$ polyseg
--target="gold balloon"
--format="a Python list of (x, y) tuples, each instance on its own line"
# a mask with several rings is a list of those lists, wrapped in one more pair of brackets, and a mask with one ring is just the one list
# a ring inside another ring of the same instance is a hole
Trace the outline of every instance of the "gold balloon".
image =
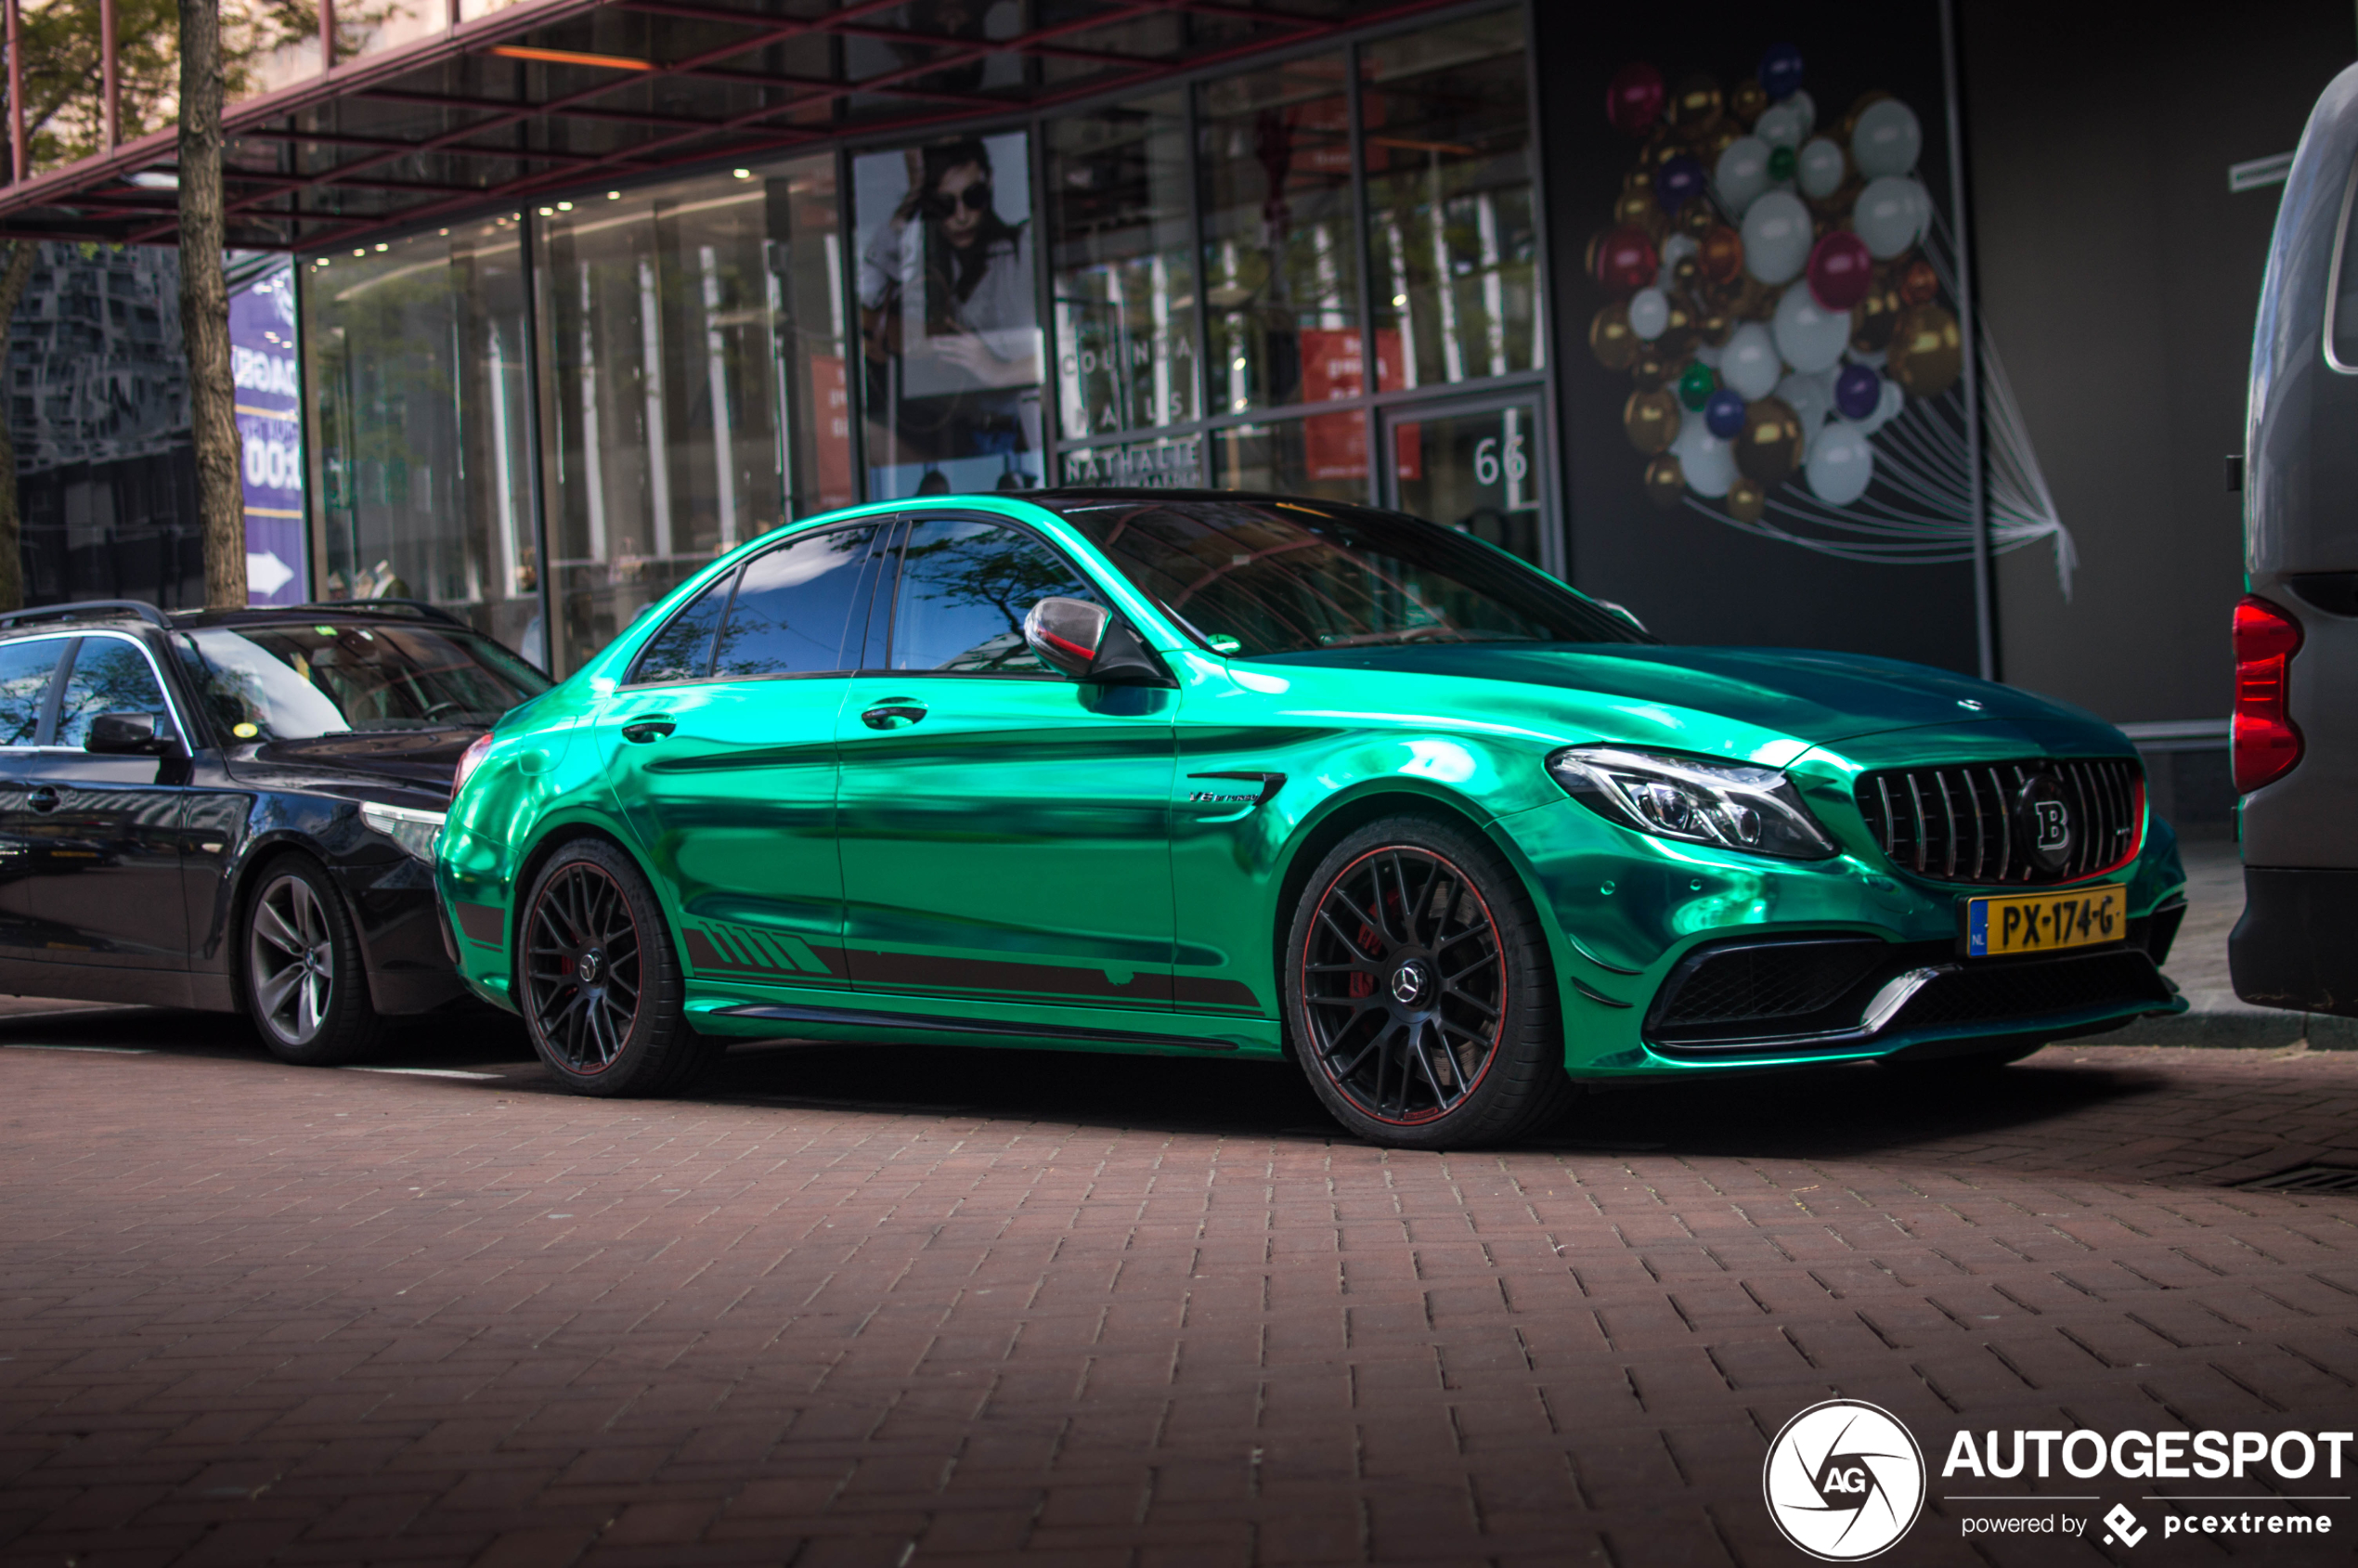
[(1730, 284), (1743, 275), (1743, 247), (1737, 229), (1715, 221), (1699, 239), (1699, 256), (1705, 275), (1715, 283)]
[(1676, 222), (1678, 231), (1699, 240), (1721, 224), (1716, 210), (1707, 199), (1698, 196), (1689, 200), (1680, 207)]
[(1640, 191), (1651, 192), (1654, 187), (1651, 169), (1641, 165), (1629, 171), (1625, 176), (1623, 188), (1625, 193)]
[(1616, 201), (1613, 210), (1614, 224), (1640, 228), (1658, 244), (1666, 231), (1667, 222), (1651, 188), (1643, 190), (1625, 191)]
[(1735, 440), (1734, 455), (1740, 473), (1766, 487), (1782, 483), (1800, 465), (1803, 439), (1800, 421), (1794, 410), (1779, 397), (1767, 396), (1747, 405), (1743, 427)]
[(1731, 483), (1726, 498), (1726, 505), (1729, 514), (1737, 521), (1749, 524), (1758, 521), (1764, 512), (1767, 498), (1766, 487), (1747, 477), (1740, 477)]
[(1718, 125), (1699, 142), (1698, 149), (1707, 166), (1716, 167), (1718, 159), (1731, 145), (1744, 135), (1744, 128), (1730, 118), (1723, 117)]
[(1644, 484), (1648, 498), (1658, 507), (1665, 511), (1676, 507), (1682, 498), (1685, 486), (1682, 463), (1677, 456), (1665, 452), (1653, 458), (1644, 470)]
[(1728, 95), (1728, 110), (1748, 127), (1768, 106), (1769, 100), (1756, 77), (1745, 77), (1738, 82)]
[(1731, 335), (1736, 319), (1722, 307), (1699, 302), (1694, 325), (1696, 342), (1716, 347), (1724, 345)]
[(1724, 104), (1718, 83), (1705, 74), (1686, 78), (1670, 93), (1663, 110), (1666, 122), (1691, 143), (1713, 132), (1723, 117)]
[(1869, 291), (1852, 308), (1850, 343), (1853, 349), (1860, 353), (1871, 354), (1883, 352), (1889, 347), (1903, 305), (1891, 281), (1880, 272)]
[(1626, 302), (1614, 302), (1601, 308), (1593, 318), (1587, 340), (1595, 357), (1606, 369), (1616, 372), (1627, 369), (1638, 355), (1642, 343), (1630, 327)]
[(1657, 343), (1643, 343), (1630, 367), (1633, 384), (1640, 391), (1652, 391), (1665, 387), (1680, 368), (1679, 361), (1666, 356)]
[(1681, 409), (1676, 395), (1665, 389), (1633, 393), (1625, 407), (1625, 428), (1637, 449), (1647, 454), (1663, 453), (1677, 436), (1681, 421)]
[(1684, 359), (1691, 348), (1701, 310), (1691, 296), (1678, 291), (1665, 292), (1667, 309), (1665, 330), (1656, 341), (1658, 350), (1670, 358)]
[(1937, 295), (1939, 284), (1937, 272), (1928, 260), (1918, 254), (1907, 262), (1904, 266), (1896, 266), (1897, 291), (1903, 303), (1909, 305), (1918, 305), (1931, 303)]
[(1913, 398), (1934, 398), (1947, 391), (1960, 377), (1963, 362), (1961, 332), (1955, 317), (1937, 304), (1911, 306), (1898, 316), (1892, 336), (1885, 373)]
[(1704, 281), (1700, 261), (1695, 255), (1681, 255), (1671, 266), (1671, 278), (1673, 288), (1691, 294)]

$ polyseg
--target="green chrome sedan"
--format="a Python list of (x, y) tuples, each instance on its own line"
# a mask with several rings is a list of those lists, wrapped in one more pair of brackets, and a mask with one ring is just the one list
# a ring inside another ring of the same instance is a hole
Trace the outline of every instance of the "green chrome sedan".
[(2137, 754), (2117, 730), (2054, 701), (1925, 667), (1851, 654), (1660, 645), (1634, 620), (1462, 534), (1392, 512), (1235, 492), (1070, 491), (894, 502), (803, 521), (716, 560), (557, 688), (513, 711), (467, 756), (438, 851), (438, 882), (465, 980), (523, 1018), (550, 1069), (586, 1094), (654, 1094), (680, 1086), (732, 1039), (784, 1037), (1292, 1057), (1340, 1122), (1370, 1140), (1424, 1148), (1495, 1143), (1539, 1126), (1583, 1084), (1862, 1059), (1988, 1065), (2182, 1004), (2158, 970), (2185, 907), (2172, 832), (2147, 811)]

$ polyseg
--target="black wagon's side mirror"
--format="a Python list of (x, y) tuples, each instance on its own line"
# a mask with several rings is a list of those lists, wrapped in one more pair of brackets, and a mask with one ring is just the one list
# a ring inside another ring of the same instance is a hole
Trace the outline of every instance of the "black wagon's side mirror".
[(1026, 642), (1049, 667), (1076, 679), (1102, 685), (1166, 686), (1175, 684), (1162, 664), (1126, 624), (1120, 621), (1104, 606), (1071, 598), (1051, 597), (1037, 602), (1027, 614), (1023, 628)]
[(97, 714), (93, 719), (83, 748), (93, 755), (162, 756), (175, 752), (178, 745), (163, 726), (161, 714), (126, 711)]

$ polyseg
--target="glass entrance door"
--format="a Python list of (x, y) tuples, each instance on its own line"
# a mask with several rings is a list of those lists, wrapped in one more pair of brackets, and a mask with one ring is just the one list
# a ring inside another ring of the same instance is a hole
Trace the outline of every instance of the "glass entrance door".
[(1537, 395), (1530, 394), (1481, 406), (1429, 405), (1387, 413), (1385, 447), (1392, 456), (1387, 476), (1390, 503), (1397, 509), (1470, 532), (1548, 570), (1560, 571), (1556, 531), (1549, 523)]

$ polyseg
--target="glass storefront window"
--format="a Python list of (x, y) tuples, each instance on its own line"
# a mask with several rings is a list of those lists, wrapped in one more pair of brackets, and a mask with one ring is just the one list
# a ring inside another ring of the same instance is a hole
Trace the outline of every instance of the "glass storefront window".
[[(1366, 474), (1365, 415), (1356, 411), (1305, 419), (1271, 421), (1232, 426), (1212, 432), (1205, 438), (1211, 451), (1211, 487), (1312, 497), (1363, 504), (1370, 499)], [(1337, 468), (1344, 471), (1341, 476), (1331, 476)]]
[(1535, 398), (1524, 398), (1502, 407), (1473, 412), (1441, 410), (1394, 414), (1389, 422), (1396, 505), (1405, 512), (1454, 526), (1545, 568), (1542, 531), (1544, 481)]
[(540, 618), (530, 499), (525, 375), (525, 316), (519, 224), (505, 216), (371, 248), (364, 254), (318, 256), (300, 266), (312, 470), (311, 491), (323, 599), (408, 597), (434, 602), (544, 666), (550, 657)]
[(1509, 10), (1368, 44), (1361, 55), (1371, 284), (1380, 391), (1444, 384), (1530, 369), (1541, 363), (1533, 178), (1522, 13)]
[(780, 320), (780, 401), (789, 436), (785, 486), (790, 516), (799, 517), (857, 502), (845, 347), (845, 253), (839, 227), (835, 160), (819, 156), (764, 172), (771, 279)]
[(854, 158), (853, 173), (868, 499), (1034, 488), (1042, 476), (1041, 358), (1027, 133), (954, 138)]
[(1192, 223), (1188, 198), (1183, 98), (1173, 94), (1048, 122), (1046, 190), (1056, 350), (1059, 429), (1066, 438), (1190, 421), (1198, 417)]
[(1357, 395), (1365, 391), (1358, 306), (1358, 239), (1353, 213), (1348, 99), (1343, 56), (1335, 53), (1203, 84), (1198, 91), (1199, 174), (1205, 237), (1202, 266), (1210, 326), (1209, 394), (1211, 413)]
[[(785, 289), (798, 267), (827, 271), (823, 232), (810, 256), (797, 257), (794, 174), (769, 178), (744, 169), (667, 186), (538, 207), (541, 402), (558, 671), (573, 668), (687, 576), (719, 553), (788, 520), (788, 472), (779, 438), (779, 404), (825, 403), (833, 318), (798, 285), (792, 351), (780, 355)], [(827, 489), (824, 422), (809, 473), (811, 497)], [(787, 234), (788, 278), (772, 271), (776, 233)]]

